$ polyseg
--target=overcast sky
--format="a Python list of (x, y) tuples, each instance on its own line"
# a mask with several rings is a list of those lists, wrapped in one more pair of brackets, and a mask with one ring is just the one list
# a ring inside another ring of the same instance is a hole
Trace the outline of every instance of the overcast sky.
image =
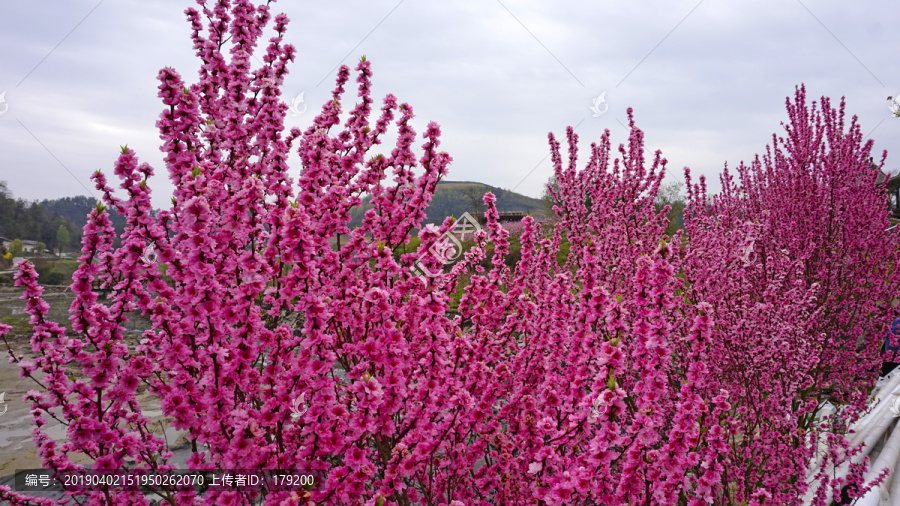
[[(804, 82), (811, 98), (846, 96), (848, 115), (858, 115), (864, 133), (874, 140), (876, 159), (887, 148), (886, 171), (900, 171), (900, 119), (889, 114), (887, 96), (900, 94), (900, 3), (823, 0), (720, 0), (590, 1), (466, 0), (443, 2), (421, 0), (279, 1), (272, 9), (291, 18), (286, 39), (299, 50), (283, 90), (287, 102), (303, 93), (302, 115), (286, 117), (286, 126), (307, 127), (329, 95), (339, 63), (354, 66), (362, 54), (372, 61), (376, 105), (387, 92), (414, 106), (418, 133), (432, 120), (442, 125), (443, 148), (454, 158), (447, 180), (476, 180), (537, 197), (552, 171), (548, 157), (547, 132), (563, 137), (567, 125), (577, 126), (585, 158), (589, 144), (610, 128), (615, 145), (627, 139), (625, 109), (632, 106), (650, 150), (661, 149), (669, 162), (669, 180), (681, 180), (684, 165), (715, 180), (726, 161), (731, 167), (761, 151), (786, 118), (785, 98)], [(16, 196), (30, 200), (97, 193), (88, 177), (98, 167), (110, 174), (120, 146), (126, 144), (158, 171), (151, 183), (158, 208), (167, 205), (171, 190), (162, 161), (155, 122), (163, 107), (158, 98), (156, 76), (161, 66), (173, 66), (190, 82), (195, 82), (199, 60), (193, 54), (184, 9), (194, 4), (186, 0), (55, 0), (4, 3), (0, 26), (0, 113), (0, 176)]]

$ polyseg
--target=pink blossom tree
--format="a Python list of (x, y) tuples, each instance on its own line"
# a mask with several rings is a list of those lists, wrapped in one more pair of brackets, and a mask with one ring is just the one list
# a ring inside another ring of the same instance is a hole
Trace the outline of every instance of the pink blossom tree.
[[(895, 313), (898, 255), (897, 234), (884, 232), (889, 225), (887, 201), (878, 180), (881, 166), (870, 163), (871, 140), (865, 142), (855, 116), (846, 127), (843, 100), (837, 110), (827, 98), (808, 106), (803, 86), (787, 104), (788, 116), (784, 137), (775, 136), (765, 155), (738, 167), (737, 181), (727, 169), (721, 174), (722, 192), (709, 198), (703, 180), (691, 187), (686, 229), (689, 239), (677, 263), (689, 282), (684, 297), (711, 302), (715, 321), (712, 372), (737, 405), (729, 432), (732, 450), (728, 463), (726, 494), (738, 503), (759, 488), (768, 490), (776, 504), (787, 504), (807, 491), (806, 473), (821, 440), (829, 440), (826, 460), (847, 460), (855, 451), (847, 447), (843, 432), (866, 408), (868, 392), (877, 377), (881, 358), (879, 350), (887, 324)], [(828, 504), (832, 491), (850, 483), (829, 479), (823, 466), (813, 482), (818, 485), (817, 504)], [(835, 413), (824, 418), (817, 415), (828, 403), (838, 407)]]
[[(148, 179), (154, 171), (126, 146), (113, 167), (126, 198), (118, 198), (102, 172), (93, 177), (106, 202), (90, 214), (75, 277), (69, 330), (49, 320), (35, 269), (25, 262), (16, 276), (31, 316), (33, 361), (11, 356), (43, 389), (29, 392), (38, 455), (50, 470), (79, 470), (72, 457), (86, 455), (95, 470), (169, 472), (178, 467), (166, 443), (152, 431), (136, 393), (146, 387), (190, 442), (191, 454), (184, 466), (192, 470), (279, 469), (310, 471), (319, 478), (313, 488), (227, 491), (158, 486), (155, 491), (170, 504), (444, 504), (797, 504), (812, 482), (823, 505), (828, 494), (849, 482), (807, 477), (822, 432), (829, 432), (826, 461), (839, 466), (853, 454), (839, 427), (861, 414), (878, 355), (869, 333), (883, 330), (897, 247), (882, 231), (883, 207), (855, 122), (845, 134), (842, 115), (825, 106), (819, 117), (799, 98), (789, 109), (788, 139), (741, 173), (740, 186), (725, 175), (724, 192), (709, 203), (702, 186), (692, 187), (686, 234), (665, 235), (668, 208), (654, 208), (667, 163), (658, 151), (647, 163), (643, 135), (628, 111), (631, 135), (614, 160), (609, 131), (592, 148), (585, 168), (577, 168), (577, 136), (568, 129), (569, 158), (565, 168), (558, 141), (550, 135), (558, 221), (549, 236), (529, 217), (522, 222), (521, 259), (514, 269), (505, 264), (509, 232), (500, 226), (493, 195), (485, 195), (487, 225), (463, 260), (447, 268), (439, 250), (454, 221), (420, 228), (418, 250), (395, 257), (420, 223), (451, 158), (438, 149), (440, 128), (429, 122), (418, 155), (412, 108), (388, 94), (372, 122), (371, 65), (364, 57), (356, 67), (358, 104), (345, 113), (343, 97), (351, 69), (341, 66), (332, 97), (307, 131), (284, 130), (280, 89), (295, 49), (282, 41), (288, 19), (279, 14), (260, 68), (252, 69), (251, 56), (271, 14), (245, 0), (221, 0), (186, 11), (201, 66), (197, 84), (187, 85), (173, 68), (160, 70), (160, 96), (166, 106), (158, 122), (168, 175), (176, 187), (171, 208), (152, 215)], [(80, 495), (90, 504), (148, 504), (142, 493), (100, 485)], [(123, 327), (134, 310), (152, 321), (138, 345), (127, 343)], [(58, 445), (43, 430), (49, 416), (66, 423), (67, 442)], [(455, 316), (447, 312), (452, 295), (466, 270), (474, 270)], [(126, 216), (128, 224), (117, 249), (107, 206)], [(839, 406), (837, 423), (822, 424), (814, 416), (826, 400)], [(361, 226), (350, 230), (351, 208), (372, 197)], [(287, 157), (295, 149), (303, 164), (296, 182), (288, 175)], [(1, 489), (0, 497), (14, 504), (49, 503)], [(389, 154), (377, 148), (392, 124), (398, 137)], [(854, 466), (852, 483), (864, 490), (861, 465)], [(815, 207), (815, 217), (801, 212), (800, 203)], [(565, 260), (558, 261), (564, 239), (570, 244)]]
[[(727, 448), (721, 424), (730, 408), (726, 391), (704, 397), (710, 382), (705, 361), (712, 322), (706, 303), (690, 307), (676, 295), (682, 284), (670, 263), (671, 248), (664, 239), (666, 209), (657, 214), (653, 205), (665, 162), (657, 151), (651, 168), (645, 168), (643, 135), (630, 118), (632, 129), (628, 147), (620, 146), (621, 160), (615, 160), (611, 171), (609, 131), (593, 149), (585, 170), (577, 170), (577, 135), (569, 128), (569, 164), (564, 170), (558, 143), (550, 137), (557, 187), (553, 195), (559, 217), (552, 238), (543, 236), (530, 217), (524, 220), (521, 259), (513, 273), (502, 264), (508, 232), (497, 225), (492, 195), (486, 196), (489, 223), (486, 234), (496, 245), (491, 271), (473, 276), (459, 307), (467, 331), (462, 363), (470, 370), (467, 389), (477, 395), (473, 443), (461, 438), (455, 462), (478, 458), (475, 473), (466, 479), (467, 465), (456, 472), (469, 482), (456, 495), (475, 504), (698, 504), (717, 499), (722, 470), (718, 462)], [(568, 258), (561, 266), (556, 259), (564, 236), (570, 243)], [(483, 248), (469, 253), (477, 259)]]
[[(328, 133), (340, 124), (341, 98), (351, 71), (342, 66), (334, 93), (305, 135), (295, 128), (285, 137), (279, 88), (296, 51), (281, 42), (288, 19), (279, 14), (260, 69), (251, 69), (251, 53), (270, 16), (268, 7), (224, 0), (185, 11), (193, 28), (194, 47), (202, 61), (198, 83), (188, 86), (173, 68), (160, 70), (160, 96), (166, 106), (158, 122), (169, 178), (177, 185), (171, 208), (152, 216), (148, 180), (154, 171), (124, 147), (114, 169), (128, 198), (118, 199), (100, 171), (93, 177), (106, 202), (129, 220), (119, 249), (112, 249), (113, 230), (104, 206), (98, 206), (85, 229), (80, 268), (74, 277), (71, 328), (82, 337), (69, 338), (64, 327), (48, 320), (33, 266), (23, 264), (16, 280), (24, 289), (34, 326), (33, 363), (14, 356), (28, 376), (42, 369), (44, 392), (30, 391), (27, 398), (34, 402), (35, 442), (45, 466), (57, 470), (79, 469), (69, 454), (83, 454), (93, 460), (93, 469), (172, 470), (172, 454), (151, 430), (134, 393), (143, 384), (156, 394), (174, 427), (186, 431), (193, 453), (186, 464), (189, 469), (280, 469), (316, 471), (320, 479), (312, 495), (320, 503), (356, 503), (368, 498), (408, 505), (428, 485), (433, 456), (442, 451), (441, 434), (456, 422), (461, 405), (448, 347), (455, 332), (444, 314), (448, 297), (394, 262), (392, 255), (425, 216), (424, 210), (451, 158), (438, 150), (439, 127), (429, 123), (420, 157), (413, 152), (412, 108), (387, 95), (376, 123), (371, 124), (370, 65), (364, 58), (358, 66), (359, 102), (337, 135)], [(150, 317), (152, 325), (137, 348), (124, 343), (123, 325), (133, 309)], [(102, 488), (87, 495), (92, 503), (138, 504), (145, 502), (141, 493)], [(400, 130), (395, 148), (388, 155), (366, 156), (393, 121)], [(375, 196), (361, 228), (348, 230), (349, 211), (365, 193)], [(59, 446), (40, 429), (48, 415), (66, 422), (69, 442)], [(267, 504), (301, 503), (310, 499), (310, 491), (266, 491)], [(303, 166), (296, 194), (287, 170), (286, 157), (297, 139)], [(215, 504), (259, 500), (258, 492), (207, 493), (203, 500)], [(156, 492), (172, 503), (186, 504), (199, 500), (193, 490), (160, 489)], [(424, 253), (441, 234), (427, 228), (422, 234)], [(350, 239), (335, 252), (329, 240), (342, 235)], [(304, 315), (299, 326), (285, 324), (288, 313)], [(146, 262), (144, 253), (152, 246), (160, 264)], [(104, 301), (91, 287), (112, 291)], [(210, 20), (204, 36), (201, 15)]]

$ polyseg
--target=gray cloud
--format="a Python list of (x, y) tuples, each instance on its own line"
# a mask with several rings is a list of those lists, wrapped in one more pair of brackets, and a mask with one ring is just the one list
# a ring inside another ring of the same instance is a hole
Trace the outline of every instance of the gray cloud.
[[(550, 172), (546, 135), (549, 130), (562, 138), (566, 125), (577, 125), (583, 151), (608, 128), (616, 143), (627, 141), (625, 108), (631, 106), (651, 152), (660, 148), (669, 162), (669, 178), (680, 179), (684, 165), (714, 181), (726, 160), (731, 167), (763, 150), (786, 117), (784, 102), (798, 84), (806, 83), (809, 98), (846, 96), (848, 114), (855, 114), (875, 142), (875, 155), (900, 148), (900, 119), (890, 117), (886, 96), (900, 93), (900, 76), (892, 27), (900, 24), (900, 5), (885, 3), (865, 7), (834, 1), (711, 1), (579, 2), (559, 3), (531, 0), (428, 2), (419, 1), (320, 1), (273, 3), (273, 11), (285, 11), (291, 19), (287, 38), (299, 51), (283, 90), (286, 102), (303, 92), (308, 111), (300, 117), (287, 117), (287, 126), (306, 127), (330, 94), (339, 62), (354, 66), (363, 53), (374, 63), (374, 93), (378, 100), (390, 91), (415, 108), (418, 132), (432, 119), (443, 126), (443, 147), (454, 157), (449, 179), (476, 180), (538, 196)], [(154, 78), (161, 67), (171, 64), (190, 82), (195, 80), (197, 65), (183, 12), (191, 3), (184, 1), (87, 0), (62, 3), (20, 2), (8, 5), (0, 26), (0, 91), (6, 90), (8, 110), (0, 119), (0, 176), (20, 198), (39, 199), (86, 193), (90, 174), (99, 167), (110, 172), (120, 145), (127, 144), (158, 170), (153, 182), (156, 206), (166, 206), (170, 192), (154, 123), (161, 109)], [(605, 90), (609, 110), (599, 118), (591, 115), (591, 100)], [(890, 155), (886, 169), (897, 172), (900, 166)]]

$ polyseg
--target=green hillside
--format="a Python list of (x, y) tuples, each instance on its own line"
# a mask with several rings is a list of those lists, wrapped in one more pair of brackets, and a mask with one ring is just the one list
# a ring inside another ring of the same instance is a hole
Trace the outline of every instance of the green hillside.
[[(518, 211), (538, 217), (545, 217), (546, 213), (543, 200), (526, 196), (512, 191), (477, 182), (463, 181), (441, 181), (426, 211), (427, 215), (426, 223), (440, 223), (448, 216), (461, 216), (465, 211), (471, 214), (484, 212), (483, 195), (489, 191), (495, 195), (498, 212), (511, 212)], [(360, 225), (364, 212), (370, 208), (369, 199), (365, 198), (362, 206), (355, 208), (352, 213), (354, 218), (351, 223), (351, 227)]]
[[(4, 182), (0, 180), (0, 236), (9, 238), (42, 241), (50, 248), (57, 248), (57, 232), (62, 223), (71, 236), (65, 251), (79, 251), (83, 227), (90, 212), (97, 205), (93, 197), (78, 196), (31, 202), (15, 199)], [(448, 216), (458, 217), (467, 212), (474, 214), (484, 212), (483, 195), (489, 191), (495, 195), (497, 208), (499, 212), (519, 212), (532, 215), (539, 219), (547, 217), (543, 200), (526, 196), (512, 191), (477, 182), (465, 181), (440, 181), (427, 211), (427, 218), (424, 223), (441, 223)], [(368, 199), (364, 199), (363, 205), (352, 210), (353, 220), (350, 227), (359, 226), (365, 211), (369, 208)], [(125, 229), (125, 219), (111, 209), (111, 219), (118, 235)], [(119, 243), (118, 236), (115, 242)]]

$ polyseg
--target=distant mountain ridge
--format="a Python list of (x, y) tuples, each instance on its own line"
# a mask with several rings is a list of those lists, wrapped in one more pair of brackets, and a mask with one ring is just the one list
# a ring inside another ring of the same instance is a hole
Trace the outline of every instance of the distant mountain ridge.
[[(545, 205), (542, 199), (530, 197), (508, 190), (478, 182), (468, 181), (439, 181), (435, 193), (426, 211), (427, 219), (422, 223), (442, 223), (447, 216), (459, 217), (466, 212), (472, 214), (484, 212), (483, 196), (490, 191), (496, 198), (496, 204), (498, 212), (520, 212), (540, 218), (546, 217)], [(351, 228), (360, 225), (364, 214), (370, 207), (366, 198), (361, 206), (354, 208), (351, 212), (353, 219), (350, 224)]]
[[(56, 247), (56, 233), (61, 223), (65, 225), (71, 235), (67, 250), (79, 251), (83, 227), (87, 220), (87, 216), (98, 202), (93, 197), (79, 196), (50, 199), (29, 203), (13, 197), (6, 187), (4, 182), (0, 181), (0, 235), (23, 239), (32, 239), (42, 241), (50, 248)], [(509, 190), (474, 181), (439, 181), (436, 191), (426, 211), (427, 217), (424, 223), (442, 223), (447, 216), (459, 217), (466, 212), (473, 214), (484, 212), (483, 195), (490, 191), (496, 198), (496, 205), (499, 212), (519, 212), (541, 218), (547, 217), (543, 200), (526, 196)], [(122, 233), (126, 225), (124, 217), (111, 210), (110, 216), (118, 236)], [(353, 217), (351, 227), (360, 225), (368, 202), (364, 200), (364, 205), (350, 210)]]
[[(0, 181), (0, 236), (10, 240), (35, 241), (42, 242), (46, 248), (55, 249), (59, 246), (57, 236), (60, 226), (64, 226), (69, 235), (68, 251), (80, 249), (81, 230), (86, 220), (86, 212), (79, 197), (71, 198), (39, 201), (27, 201), (21, 198), (15, 198), (5, 181)], [(87, 209), (93, 208), (95, 201)]]
[[(458, 216), (465, 212), (480, 212), (484, 211), (483, 194), (490, 192), (496, 197), (496, 204), (498, 212), (520, 212), (542, 217), (546, 214), (544, 201), (505, 189), (478, 182), (468, 181), (440, 181), (433, 199), (428, 210), (429, 220), (433, 217), (440, 221), (448, 215)], [(432, 213), (437, 213), (434, 217)]]

